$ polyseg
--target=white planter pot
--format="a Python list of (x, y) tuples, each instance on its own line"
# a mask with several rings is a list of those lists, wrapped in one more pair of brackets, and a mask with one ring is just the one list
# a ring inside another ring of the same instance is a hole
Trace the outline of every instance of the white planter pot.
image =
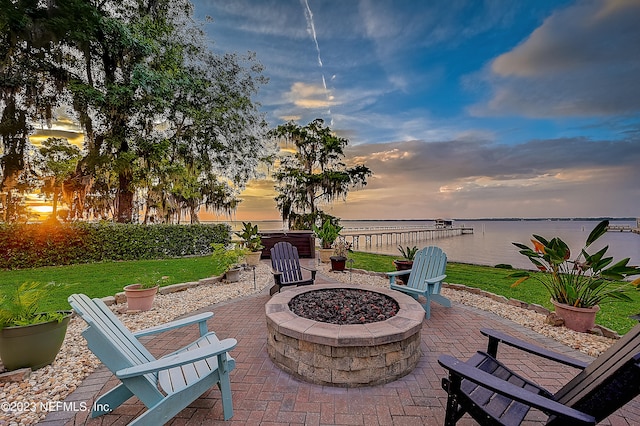
[(247, 265), (250, 266), (257, 266), (260, 262), (262, 251), (258, 251), (256, 252), (250, 252), (245, 255), (245, 260)]
[(327, 249), (321, 248), (319, 250), (320, 261), (323, 263), (328, 263), (330, 262), (330, 258), (333, 254), (334, 250), (331, 248)]

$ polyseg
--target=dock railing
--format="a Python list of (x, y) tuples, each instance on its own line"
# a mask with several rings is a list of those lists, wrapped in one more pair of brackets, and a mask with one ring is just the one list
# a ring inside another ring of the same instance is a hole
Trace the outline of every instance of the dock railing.
[(384, 226), (382, 227), (344, 228), (340, 233), (340, 237), (351, 242), (353, 248), (356, 249), (360, 247), (360, 238), (363, 237), (365, 247), (378, 246), (385, 244), (394, 244), (405, 243), (413, 241), (425, 240), (455, 236), (473, 233), (473, 227), (457, 226), (444, 227), (426, 226)]

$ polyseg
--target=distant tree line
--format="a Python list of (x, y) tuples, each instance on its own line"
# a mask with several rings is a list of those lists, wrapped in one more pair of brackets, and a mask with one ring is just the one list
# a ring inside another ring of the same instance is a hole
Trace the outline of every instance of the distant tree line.
[[(0, 0), (0, 221), (20, 221), (24, 213), (20, 208), (22, 195), (38, 187), (53, 197), (55, 207), (61, 199), (69, 206), (68, 219), (111, 218), (118, 222), (149, 222), (176, 223), (187, 214), (196, 223), (200, 207), (227, 212), (237, 207), (239, 192), (250, 178), (255, 177), (258, 163), (270, 154), (271, 139), (265, 137), (266, 123), (252, 98), (266, 81), (262, 74), (262, 67), (252, 55), (216, 54), (211, 51), (200, 25), (194, 20), (191, 2), (186, 0)], [(53, 138), (37, 149), (30, 145), (29, 138), (38, 126), (69, 117), (81, 126), (84, 137), (83, 150), (75, 150), (66, 140)]]

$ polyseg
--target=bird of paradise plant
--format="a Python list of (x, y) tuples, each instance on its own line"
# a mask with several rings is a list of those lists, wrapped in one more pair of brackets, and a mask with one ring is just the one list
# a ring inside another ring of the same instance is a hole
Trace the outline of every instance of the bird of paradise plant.
[(622, 282), (626, 277), (640, 274), (640, 268), (628, 265), (629, 258), (625, 258), (612, 265), (613, 257), (604, 257), (609, 247), (607, 246), (593, 254), (589, 254), (586, 249), (593, 243), (606, 233), (609, 222), (605, 219), (593, 229), (587, 238), (585, 245), (574, 260), (570, 260), (571, 252), (567, 244), (558, 237), (549, 240), (534, 234), (532, 239), (533, 247), (518, 243), (512, 243), (520, 249), (519, 253), (527, 257), (542, 273), (532, 274), (526, 271), (520, 271), (510, 275), (519, 278), (512, 286), (513, 288), (529, 278), (534, 277), (546, 288), (550, 295), (556, 302), (576, 307), (585, 308), (594, 307), (607, 298), (629, 301), (632, 299), (625, 293), (640, 284), (640, 278), (630, 282)]

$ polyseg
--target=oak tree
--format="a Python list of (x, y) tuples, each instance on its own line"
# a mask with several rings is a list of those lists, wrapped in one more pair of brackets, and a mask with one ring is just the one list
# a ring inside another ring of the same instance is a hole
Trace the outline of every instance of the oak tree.
[(308, 229), (319, 219), (323, 222), (325, 214), (320, 208), (323, 204), (332, 202), (340, 198), (346, 198), (349, 191), (367, 185), (367, 178), (373, 174), (368, 167), (362, 164), (349, 167), (343, 162), (345, 155), (344, 150), (349, 140), (338, 136), (328, 127), (324, 125), (324, 120), (318, 118), (304, 126), (291, 122), (279, 126), (270, 132), (272, 136), (287, 143), (293, 143), (295, 150), (294, 154), (281, 156), (279, 165), (273, 174), (278, 194), (275, 200), (284, 220), (288, 220), (291, 227), (295, 229)]

